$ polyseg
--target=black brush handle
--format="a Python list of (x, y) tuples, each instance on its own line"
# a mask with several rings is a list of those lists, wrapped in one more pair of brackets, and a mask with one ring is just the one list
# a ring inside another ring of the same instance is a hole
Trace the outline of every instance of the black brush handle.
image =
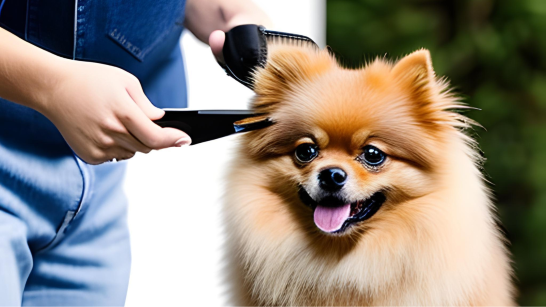
[(247, 24), (234, 27), (226, 33), (224, 45), (222, 51), (224, 59), (224, 63), (219, 63), (225, 70), (227, 74), (250, 89), (254, 89), (254, 83), (252, 77), (252, 72), (259, 67), (265, 67), (267, 59), (267, 42), (268, 38), (279, 38), (287, 41), (300, 42), (307, 42), (316, 45), (314, 41), (308, 37), (301, 35), (267, 30), (262, 26), (251, 24)]

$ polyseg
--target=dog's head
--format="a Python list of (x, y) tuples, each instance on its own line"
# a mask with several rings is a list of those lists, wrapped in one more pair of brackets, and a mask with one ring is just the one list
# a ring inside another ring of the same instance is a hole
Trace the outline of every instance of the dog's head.
[(267, 113), (276, 123), (270, 127), (244, 135), (244, 152), (260, 163), (262, 171), (269, 177), (268, 189), (283, 197), (298, 220), (309, 228), (329, 234), (346, 235), (371, 226), (374, 221), (395, 211), (400, 203), (427, 195), (434, 190), (434, 178), (443, 162), (441, 149), (446, 141), (446, 134), (465, 124), (462, 116), (449, 110), (461, 107), (446, 90), (446, 83), (436, 78), (432, 66), (429, 52), (425, 50), (416, 51), (394, 64), (380, 58), (358, 70), (343, 69), (327, 51), (318, 51), (311, 48), (278, 45), (271, 47), (267, 66), (255, 73), (256, 86), (253, 107), (258, 113)]

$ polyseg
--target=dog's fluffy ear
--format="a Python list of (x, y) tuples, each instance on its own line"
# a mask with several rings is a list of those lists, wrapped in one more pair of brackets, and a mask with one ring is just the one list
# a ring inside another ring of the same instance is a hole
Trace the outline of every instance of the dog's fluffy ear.
[(406, 56), (396, 63), (392, 70), (392, 72), (401, 85), (408, 89), (414, 97), (421, 101), (429, 99), (435, 83), (435, 73), (432, 66), (431, 56), (429, 51), (425, 49), (421, 49)]
[(444, 111), (458, 106), (446, 93), (447, 85), (446, 81), (437, 81), (433, 68), (430, 53), (427, 49), (421, 49), (410, 54), (403, 58), (395, 64), (391, 71), (400, 88), (404, 89), (409, 96), (412, 104), (415, 109), (415, 113), (421, 123), (428, 125), (435, 125), (436, 123), (449, 121), (453, 121), (453, 113)]
[(257, 70), (254, 76), (256, 97), (253, 103), (253, 107), (262, 111), (268, 112), (277, 104), (286, 99), (286, 95), (293, 91), (295, 91), (316, 76), (322, 74), (336, 63), (326, 51), (320, 51), (311, 45), (307, 46), (298, 46), (287, 43), (273, 43), (268, 46), (268, 58), (265, 68)]

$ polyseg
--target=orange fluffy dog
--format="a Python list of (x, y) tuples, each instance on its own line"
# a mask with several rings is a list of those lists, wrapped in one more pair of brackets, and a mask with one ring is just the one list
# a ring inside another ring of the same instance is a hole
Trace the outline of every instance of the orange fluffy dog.
[(379, 59), (359, 70), (342, 69), (328, 51), (278, 44), (270, 48), (267, 66), (256, 72), (255, 98), (251, 106), (256, 112), (268, 114), (276, 123), (267, 128), (244, 135), (231, 169), (225, 209), (234, 303), (238, 305), (514, 305), (514, 291), (509, 256), (495, 221), (494, 209), (480, 171), (480, 159), (473, 140), (461, 131), (470, 126), (470, 120), (453, 111), (464, 107), (447, 90), (446, 82), (435, 77), (428, 50), (413, 52), (394, 64)]

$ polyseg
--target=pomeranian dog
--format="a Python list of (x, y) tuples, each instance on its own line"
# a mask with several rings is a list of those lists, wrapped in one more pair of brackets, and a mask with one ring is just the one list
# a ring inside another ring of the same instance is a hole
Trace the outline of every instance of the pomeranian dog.
[(465, 108), (449, 90), (447, 82), (435, 76), (429, 51), (419, 50), (394, 63), (380, 58), (357, 70), (341, 68), (328, 51), (305, 46), (270, 45), (267, 65), (255, 73), (255, 97), (252, 102), (253, 111), (267, 115), (276, 122), (268, 128), (247, 133), (242, 138), (230, 171), (224, 213), (228, 237), (229, 278), (233, 291), (232, 303), (238, 305), (285, 306), (400, 305), (515, 305), (510, 257), (502, 233), (497, 227), (493, 204), (481, 173), (481, 159), (475, 141), (463, 132), (474, 123), (456, 111)]

